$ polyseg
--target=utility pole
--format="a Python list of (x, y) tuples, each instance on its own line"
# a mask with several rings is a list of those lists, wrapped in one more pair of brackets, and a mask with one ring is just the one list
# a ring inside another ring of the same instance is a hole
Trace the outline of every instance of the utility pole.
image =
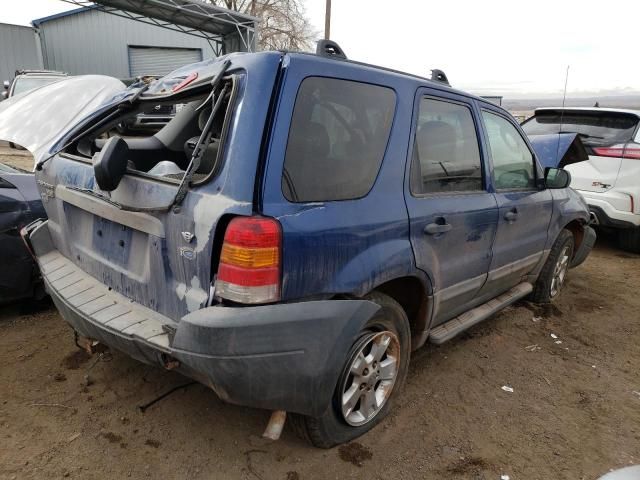
[(331, 0), (326, 0), (325, 17), (325, 27), (324, 38), (328, 40), (329, 38), (330, 40), (330, 34), (331, 12)]

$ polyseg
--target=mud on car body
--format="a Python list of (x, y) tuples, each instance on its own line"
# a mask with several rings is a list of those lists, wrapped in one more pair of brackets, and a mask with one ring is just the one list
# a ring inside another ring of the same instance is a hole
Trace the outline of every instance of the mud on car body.
[[(411, 352), (429, 340), (439, 344), (527, 294), (544, 303), (558, 295), (569, 266), (583, 262), (594, 241), (585, 202), (568, 187), (569, 176), (561, 169), (542, 169), (517, 123), (501, 108), (437, 82), (325, 55), (269, 52), (231, 55), (185, 67), (146, 87), (117, 94), (38, 150), (38, 182), (50, 200), (46, 204), (49, 220), (32, 224), (26, 233), (39, 261), (48, 290), (62, 314), (80, 335), (123, 351), (144, 362), (175, 369), (206, 384), (227, 402), (289, 412), (296, 429), (316, 446), (329, 447), (361, 435), (383, 419), (404, 382)], [(151, 105), (187, 103), (168, 125), (151, 137), (131, 140), (112, 135), (113, 125)], [(12, 133), (0, 127), (0, 137)]]

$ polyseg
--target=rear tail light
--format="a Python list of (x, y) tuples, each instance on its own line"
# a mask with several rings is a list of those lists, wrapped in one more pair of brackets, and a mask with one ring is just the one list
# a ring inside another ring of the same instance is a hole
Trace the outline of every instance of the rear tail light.
[(198, 73), (196, 72), (192, 72), (180, 82), (172, 87), (172, 92), (174, 93), (180, 91), (191, 83), (198, 78)]
[(215, 286), (215, 294), (222, 298), (240, 303), (251, 304), (267, 303), (276, 301), (280, 299), (280, 275), (282, 235), (280, 225), (275, 219), (260, 217), (239, 217), (232, 220), (228, 226), (225, 234)]
[(593, 151), (595, 155), (606, 157), (614, 157), (632, 159), (640, 159), (640, 145), (634, 143), (620, 146), (606, 147), (593, 147)]

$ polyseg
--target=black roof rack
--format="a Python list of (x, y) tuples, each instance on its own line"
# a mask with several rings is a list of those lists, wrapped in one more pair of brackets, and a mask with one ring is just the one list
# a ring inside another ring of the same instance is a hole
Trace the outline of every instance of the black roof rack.
[(326, 39), (317, 41), (316, 51), (316, 55), (331, 58), (347, 59), (346, 55), (340, 46), (336, 42)]
[(431, 80), (437, 82), (442, 83), (448, 86), (451, 86), (446, 75), (442, 70), (438, 69), (432, 69), (431, 72)]

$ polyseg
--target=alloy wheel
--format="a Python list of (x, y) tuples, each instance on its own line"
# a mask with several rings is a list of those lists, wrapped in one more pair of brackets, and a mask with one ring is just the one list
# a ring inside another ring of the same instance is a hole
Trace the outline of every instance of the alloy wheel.
[(551, 282), (550, 289), (550, 297), (556, 297), (559, 293), (565, 279), (569, 264), (570, 256), (570, 246), (566, 245), (562, 250), (555, 265)]
[(367, 334), (360, 342), (348, 367), (348, 372), (341, 388), (341, 407), (343, 418), (349, 425), (358, 426), (365, 424), (375, 417), (381, 410), (390, 396), (397, 377), (400, 364), (400, 343), (397, 336), (391, 330)]

